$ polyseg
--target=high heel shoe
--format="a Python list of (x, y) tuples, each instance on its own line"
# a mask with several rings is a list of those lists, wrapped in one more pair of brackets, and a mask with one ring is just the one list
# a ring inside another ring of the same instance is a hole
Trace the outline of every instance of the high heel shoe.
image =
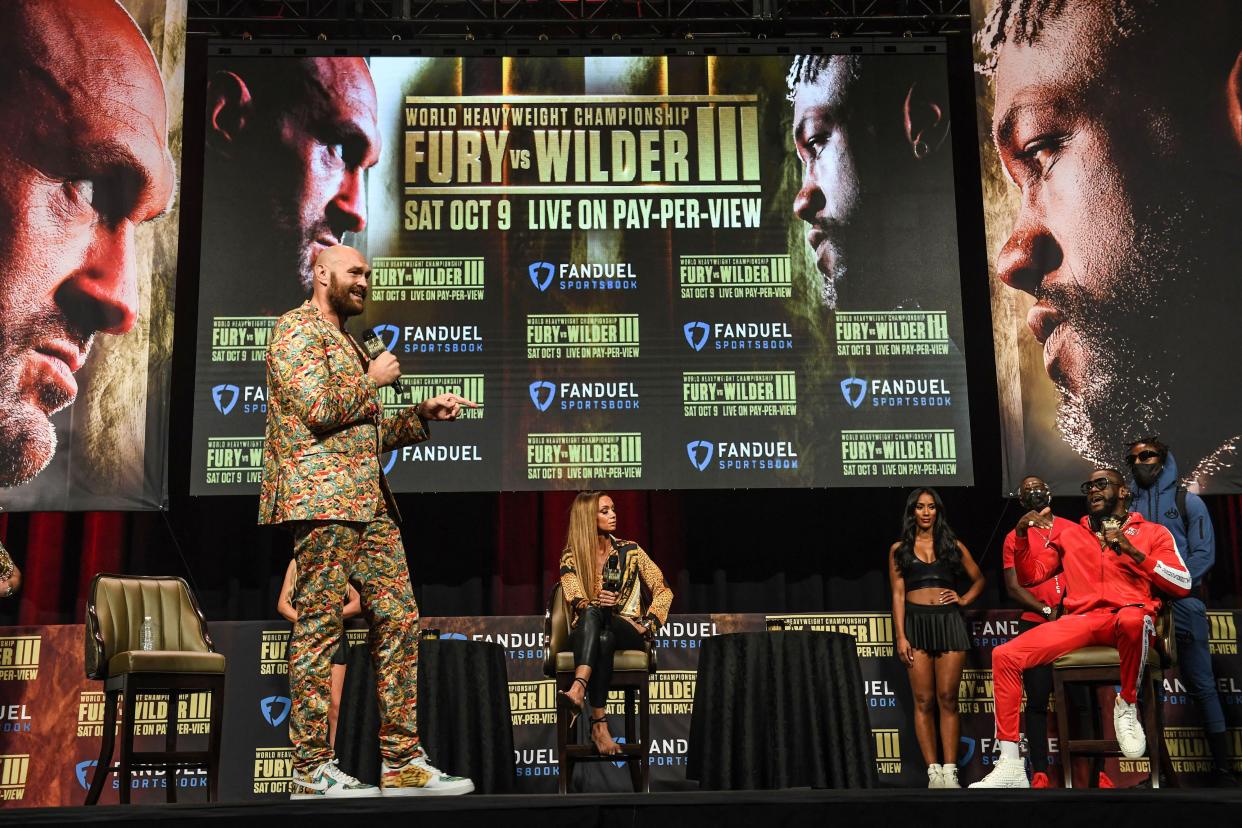
[(584, 691), (584, 698), (582, 704), (575, 704), (566, 691), (558, 691), (558, 703), (562, 706), (574, 712), (569, 723), (570, 730), (574, 727), (583, 709), (586, 702), (585, 694), (588, 688), (588, 684), (587, 680), (581, 677), (575, 677), (571, 685), (578, 683), (582, 684)]

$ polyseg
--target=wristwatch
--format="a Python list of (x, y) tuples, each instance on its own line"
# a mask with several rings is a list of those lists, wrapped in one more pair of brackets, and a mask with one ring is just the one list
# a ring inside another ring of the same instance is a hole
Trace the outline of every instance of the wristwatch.
[(1053, 608), (1050, 606), (1045, 604), (1040, 611), (1047, 619), (1051, 619), (1053, 614)]

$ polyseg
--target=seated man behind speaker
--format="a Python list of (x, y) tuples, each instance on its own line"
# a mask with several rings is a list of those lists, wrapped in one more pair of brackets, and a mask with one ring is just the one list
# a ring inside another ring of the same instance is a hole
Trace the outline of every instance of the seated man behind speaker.
[[(1081, 488), (1087, 498), (1088, 514), (1077, 526), (1067, 521), (1053, 521), (1049, 512), (1028, 518), (1028, 530), (1038, 527), (1048, 532), (1047, 544), (1060, 552), (1066, 589), (1063, 616), (1022, 634), (993, 652), (993, 664), (996, 734), (1001, 754), (990, 775), (970, 787), (991, 788), (1029, 788), (1018, 745), (1023, 672), (1083, 647), (1095, 645), (1115, 646), (1119, 650), (1121, 690), (1114, 702), (1113, 721), (1121, 752), (1127, 758), (1138, 758), (1146, 753), (1146, 738), (1138, 718), (1137, 695), (1148, 651), (1155, 635), (1154, 616), (1161, 606), (1157, 591), (1181, 598), (1188, 594), (1192, 579), (1168, 530), (1125, 508), (1131, 494), (1119, 470), (1099, 467)], [(1031, 541), (1029, 536), (1016, 538), (1015, 551), (1027, 552)]]

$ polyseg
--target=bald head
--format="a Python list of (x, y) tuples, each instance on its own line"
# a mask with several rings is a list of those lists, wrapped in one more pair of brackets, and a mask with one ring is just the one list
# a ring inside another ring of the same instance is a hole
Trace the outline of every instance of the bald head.
[(370, 267), (360, 252), (346, 245), (335, 245), (323, 250), (316, 258), (313, 269), (312, 301), (340, 325), (348, 318), (362, 313), (369, 287)]

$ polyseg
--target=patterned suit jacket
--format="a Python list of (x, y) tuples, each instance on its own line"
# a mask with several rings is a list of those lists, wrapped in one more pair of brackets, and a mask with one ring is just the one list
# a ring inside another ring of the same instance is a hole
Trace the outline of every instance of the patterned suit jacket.
[(365, 374), (363, 351), (309, 302), (281, 316), (275, 325), (266, 353), (268, 402), (259, 523), (270, 524), (307, 520), (369, 521), (376, 515), (382, 497), (395, 521), (400, 519), (380, 466), (378, 454), (428, 439), (429, 430), (413, 406), (385, 419), (376, 384)]

